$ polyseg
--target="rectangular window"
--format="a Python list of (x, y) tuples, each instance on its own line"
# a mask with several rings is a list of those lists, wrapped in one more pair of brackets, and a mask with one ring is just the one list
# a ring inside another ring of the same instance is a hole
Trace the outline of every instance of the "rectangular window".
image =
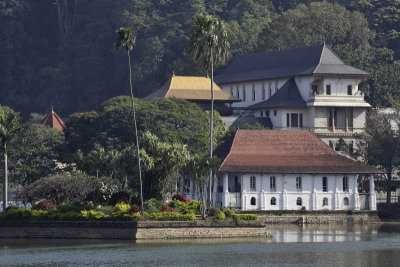
[(277, 110), (274, 110), (274, 116), (277, 116)]
[(299, 115), (299, 127), (303, 127), (303, 115), (301, 112)]
[(348, 182), (348, 177), (343, 177), (343, 190), (344, 192), (348, 192), (349, 191)]
[(298, 127), (298, 114), (296, 113), (291, 113), (291, 127)]
[(255, 191), (256, 189), (256, 178), (255, 176), (251, 176), (250, 179), (250, 189), (251, 191)]
[(261, 111), (260, 114), (261, 117), (263, 117), (263, 111)]
[(323, 192), (327, 192), (328, 190), (328, 188), (327, 177), (323, 177), (322, 180), (322, 186)]
[(286, 118), (287, 116), (287, 127), (291, 126), (290, 125), (289, 113), (288, 112)]
[(233, 85), (231, 85), (230, 88), (230, 94), (233, 95), (234, 95), (233, 90)]
[(239, 85), (237, 85), (236, 90), (236, 95), (238, 99), (240, 97), (239, 92)]
[(243, 94), (242, 100), (245, 101), (246, 101), (246, 93), (245, 86), (244, 84), (242, 88)]
[(348, 85), (347, 88), (347, 93), (348, 95), (352, 95), (352, 85)]
[(266, 110), (265, 112), (265, 116), (268, 117), (270, 117), (270, 114), (269, 110)]
[(302, 177), (296, 177), (296, 188), (297, 190), (301, 190), (302, 188)]
[(327, 84), (329, 85), (326, 85), (326, 95), (331, 95), (331, 85)]
[(271, 98), (272, 94), (272, 90), (273, 89), (269, 88), (269, 98)]
[(276, 191), (276, 179), (273, 175), (271, 178), (270, 176), (270, 191)]
[(252, 87), (252, 101), (255, 101), (256, 95), (255, 89), (255, 85), (253, 82)]

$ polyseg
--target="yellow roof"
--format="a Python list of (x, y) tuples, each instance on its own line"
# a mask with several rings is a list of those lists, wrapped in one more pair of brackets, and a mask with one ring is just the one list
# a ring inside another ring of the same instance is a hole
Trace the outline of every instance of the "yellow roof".
[[(211, 99), (211, 79), (207, 77), (195, 76), (172, 76), (160, 89), (145, 97), (144, 100), (151, 100), (155, 98), (178, 98), (190, 100), (195, 100), (202, 101)], [(240, 99), (224, 91), (214, 82), (214, 101), (222, 101), (229, 102), (240, 101)]]

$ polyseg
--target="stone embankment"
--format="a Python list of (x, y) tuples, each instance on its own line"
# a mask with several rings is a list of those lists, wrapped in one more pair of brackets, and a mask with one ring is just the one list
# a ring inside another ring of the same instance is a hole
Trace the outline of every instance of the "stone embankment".
[(248, 237), (270, 237), (266, 227), (262, 222), (254, 221), (195, 221), (187, 222), (147, 221), (132, 222), (122, 221), (93, 221), (47, 222), (43, 221), (37, 222), (0, 222), (0, 238), (38, 238), (103, 239), (130, 239), (134, 240), (147, 239), (170, 239), (193, 238), (213, 238)]
[(255, 212), (246, 211), (246, 213), (253, 213), (259, 215), (258, 220), (266, 224), (323, 224), (346, 223), (373, 223), (380, 222), (379, 218), (376, 211), (253, 211)]

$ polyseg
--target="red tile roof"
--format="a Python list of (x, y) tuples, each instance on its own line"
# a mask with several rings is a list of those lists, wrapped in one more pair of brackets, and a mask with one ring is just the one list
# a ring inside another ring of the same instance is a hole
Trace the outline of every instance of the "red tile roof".
[(219, 170), (223, 172), (272, 173), (299, 174), (366, 174), (381, 173), (381, 171), (375, 168), (360, 162), (349, 159), (336, 153), (311, 132), (303, 131), (284, 131), (262, 130), (238, 130), (235, 136), (230, 152), (222, 164)]
[(62, 132), (65, 127), (63, 120), (59, 117), (57, 113), (56, 114), (53, 110), (49, 113), (48, 113), (42, 121), (42, 125), (47, 126), (45, 127), (50, 127), (59, 131)]

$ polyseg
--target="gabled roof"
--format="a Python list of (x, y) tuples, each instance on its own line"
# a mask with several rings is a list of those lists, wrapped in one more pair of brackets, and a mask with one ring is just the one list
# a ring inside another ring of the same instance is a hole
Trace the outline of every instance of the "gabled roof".
[[(211, 99), (211, 79), (207, 77), (191, 76), (172, 76), (160, 89), (145, 97), (144, 96), (144, 100), (151, 100), (155, 98), (177, 98), (195, 101), (203, 101)], [(214, 82), (214, 100), (224, 102), (238, 102), (242, 100), (224, 91)]]
[(356, 68), (346, 64), (324, 44), (312, 46), (274, 51), (270, 51), (250, 54), (237, 57), (225, 68), (222, 71), (219, 75), (215, 76), (215, 81), (219, 84), (259, 80), (291, 77), (295, 76), (312, 75), (322, 76), (327, 75), (339, 75), (351, 77), (371, 77), (370, 73)]
[(366, 174), (383, 173), (380, 170), (362, 163), (337, 154), (322, 141), (311, 132), (305, 131), (285, 131), (263, 130), (238, 130), (235, 137), (230, 151), (218, 171), (226, 172), (263, 173), (288, 174)]
[(296, 107), (296, 108), (301, 107), (301, 108), (306, 107), (306, 103), (301, 96), (297, 86), (294, 78), (290, 78), (277, 92), (268, 99), (259, 103), (248, 107), (247, 109), (259, 109), (270, 108), (283, 107), (287, 107), (291, 108)]
[(63, 121), (58, 115), (58, 114), (54, 112), (53, 107), (51, 111), (51, 112), (46, 115), (42, 121), (42, 125), (55, 129), (61, 132), (62, 132), (65, 127), (65, 125)]

